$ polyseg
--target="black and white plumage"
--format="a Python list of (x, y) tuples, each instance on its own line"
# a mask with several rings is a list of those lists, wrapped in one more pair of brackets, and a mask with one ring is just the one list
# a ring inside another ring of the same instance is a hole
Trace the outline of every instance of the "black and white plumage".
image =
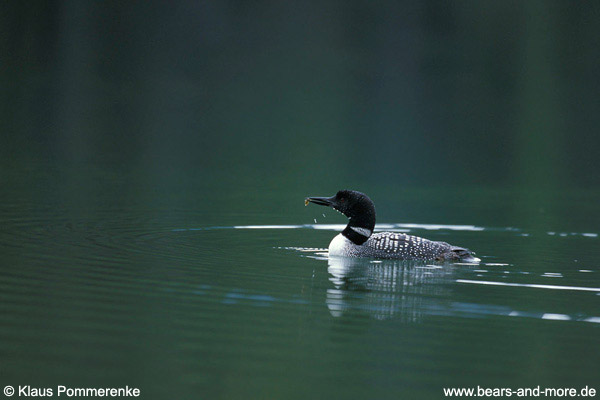
[(329, 246), (329, 254), (334, 256), (384, 258), (391, 259), (418, 260), (452, 260), (479, 261), (469, 249), (453, 246), (445, 242), (433, 241), (419, 237), (401, 233), (387, 232), (373, 233), (376, 217), (374, 204), (369, 197), (359, 191), (343, 190), (331, 197), (310, 197), (305, 199), (305, 204), (312, 203), (331, 207), (340, 212), (349, 218), (348, 224), (344, 230), (332, 240)]

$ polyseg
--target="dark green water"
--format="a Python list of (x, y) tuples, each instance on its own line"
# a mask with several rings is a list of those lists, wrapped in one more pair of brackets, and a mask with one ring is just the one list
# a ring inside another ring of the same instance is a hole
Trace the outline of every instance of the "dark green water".
[[(223, 2), (3, 2), (0, 16), (0, 385), (42, 387), (138, 387), (144, 399), (443, 398), (444, 387), (531, 388), (600, 386), (600, 173), (599, 52), (600, 8), (597, 2), (541, 1), (426, 1), (414, 2)], [(323, 250), (345, 222), (340, 214), (302, 202), (306, 196), (326, 196), (344, 188), (365, 191), (376, 203), (380, 228), (398, 230), (470, 248), (483, 260), (477, 265), (328, 260)]]
[(64, 171), (30, 167), (4, 174), (11, 193), (4, 191), (1, 205), (0, 346), (2, 383), (40, 387), (135, 386), (148, 398), (302, 398), (306, 397), (363, 398), (441, 398), (443, 387), (468, 386), (503, 387), (580, 387), (597, 385), (600, 317), (600, 257), (595, 192), (568, 192), (551, 198), (541, 193), (532, 212), (516, 190), (430, 189), (376, 190), (371, 194), (378, 204), (380, 223), (414, 234), (471, 247), (483, 260), (477, 265), (328, 260), (322, 250), (340, 227), (324, 225), (345, 223), (341, 215), (316, 206), (304, 207), (303, 196), (288, 197), (282, 192), (241, 190), (215, 183), (200, 190), (191, 183), (179, 194), (153, 194), (138, 186), (141, 176), (117, 176), (101, 171)]

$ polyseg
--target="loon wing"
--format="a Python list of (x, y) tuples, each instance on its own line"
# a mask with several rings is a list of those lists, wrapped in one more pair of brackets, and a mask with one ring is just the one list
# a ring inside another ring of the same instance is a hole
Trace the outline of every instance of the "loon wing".
[(386, 232), (379, 232), (372, 235), (366, 244), (377, 252), (385, 253), (391, 255), (400, 255), (404, 258), (435, 258), (452, 249), (450, 245), (444, 242), (437, 242), (415, 236), (407, 235), (402, 233)]

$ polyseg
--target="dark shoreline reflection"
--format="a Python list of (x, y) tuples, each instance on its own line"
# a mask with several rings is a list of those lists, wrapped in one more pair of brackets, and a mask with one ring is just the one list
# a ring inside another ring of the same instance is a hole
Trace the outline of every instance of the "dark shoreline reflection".
[(328, 257), (328, 266), (329, 280), (335, 287), (327, 289), (326, 303), (331, 315), (335, 317), (340, 317), (349, 312), (357, 312), (366, 313), (371, 317), (377, 319), (398, 318), (405, 322), (419, 322), (425, 309), (430, 311), (436, 308), (443, 308), (439, 303), (439, 298), (447, 297), (449, 289), (447, 284), (453, 281), (454, 266), (446, 264), (433, 264), (422, 261), (378, 260), (336, 257)]

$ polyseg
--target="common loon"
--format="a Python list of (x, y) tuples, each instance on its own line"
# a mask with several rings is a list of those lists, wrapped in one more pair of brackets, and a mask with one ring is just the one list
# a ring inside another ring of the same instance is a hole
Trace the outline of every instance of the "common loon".
[(445, 242), (434, 241), (401, 233), (387, 232), (373, 233), (376, 219), (376, 214), (374, 204), (370, 198), (361, 192), (349, 190), (341, 190), (333, 197), (309, 197), (305, 199), (305, 206), (310, 202), (316, 204), (331, 207), (348, 217), (349, 221), (345, 229), (332, 240), (329, 246), (329, 255), (351, 257), (367, 257), (391, 259), (416, 260), (460, 260), (473, 262), (480, 261), (473, 252), (465, 248), (453, 246)]

